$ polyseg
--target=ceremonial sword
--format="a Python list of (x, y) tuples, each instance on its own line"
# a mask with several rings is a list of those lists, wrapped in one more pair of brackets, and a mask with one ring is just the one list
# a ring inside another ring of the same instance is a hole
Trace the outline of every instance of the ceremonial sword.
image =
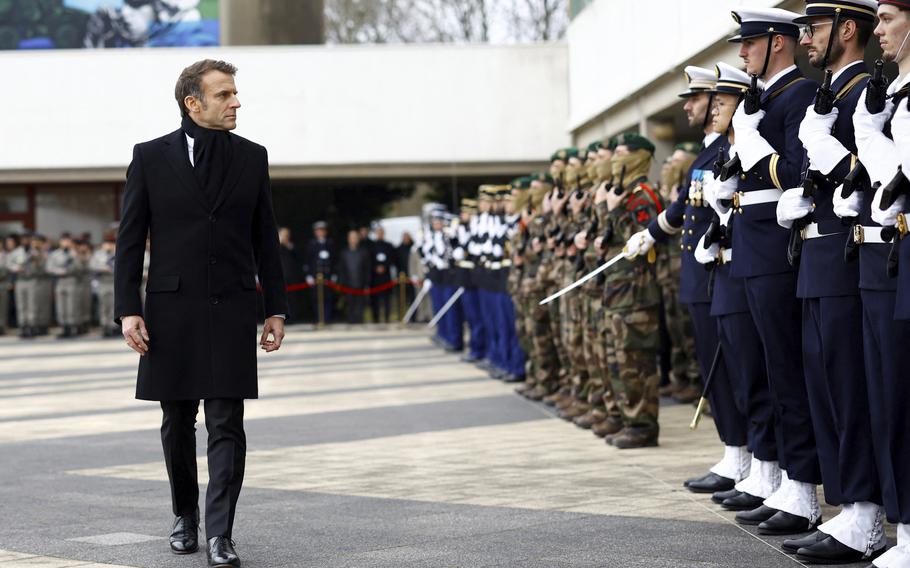
[(596, 276), (620, 260), (630, 257), (627, 252), (623, 251), (618, 254), (602, 265), (573, 283), (539, 302), (539, 305), (545, 305), (562, 296), (572, 290), (582, 285)]
[(428, 279), (425, 279), (423, 284), (415, 299), (412, 303), (405, 315), (402, 321), (402, 325), (407, 324), (413, 316), (420, 304), (427, 294), (432, 286), (432, 281)]
[(722, 352), (722, 348), (720, 343), (718, 343), (710, 370), (705, 382), (702, 394), (696, 409), (695, 414), (690, 424), (690, 429), (695, 430), (699, 423), (701, 416), (708, 401), (707, 397), (711, 383), (717, 371)]
[(431, 327), (435, 326), (460, 297), (465, 292), (465, 288), (462, 286), (457, 289), (453, 295), (443, 306), (427, 325), (427, 327)]

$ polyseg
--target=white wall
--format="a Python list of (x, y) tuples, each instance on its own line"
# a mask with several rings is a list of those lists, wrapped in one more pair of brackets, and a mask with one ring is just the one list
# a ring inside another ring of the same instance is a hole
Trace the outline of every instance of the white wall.
[(685, 85), (681, 70), (693, 56), (731, 35), (737, 27), (730, 12), (738, 7), (767, 7), (779, 5), (781, 0), (661, 0), (657, 2), (624, 2), (612, 0), (597, 0), (582, 11), (572, 22), (567, 33), (569, 49), (569, 128), (574, 130), (621, 103), (637, 91), (672, 73), (680, 91)]
[(9, 51), (0, 53), (0, 73), (5, 87), (0, 93), (0, 183), (5, 171), (59, 169), (126, 168), (133, 143), (154, 138), (177, 128), (180, 120), (172, 88), (184, 66), (206, 57), (226, 59), (238, 66), (237, 84), (242, 105), (237, 133), (267, 146), (273, 166), (341, 165), (346, 164), (496, 163), (546, 160), (553, 149), (569, 142), (566, 121), (568, 110), (566, 45), (560, 44), (518, 46), (440, 45), (273, 47), (201, 49), (128, 49), (31, 52)]

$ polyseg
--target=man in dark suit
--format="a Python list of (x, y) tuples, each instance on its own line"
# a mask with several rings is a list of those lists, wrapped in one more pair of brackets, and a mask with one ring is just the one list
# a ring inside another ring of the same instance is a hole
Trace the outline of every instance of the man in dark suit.
[[(243, 423), (243, 399), (258, 397), (255, 340), (259, 303), (257, 276), (267, 317), (259, 344), (267, 353), (281, 348), (287, 304), (269, 182), (266, 148), (232, 134), (240, 105), (234, 80), (236, 68), (222, 61), (204, 60), (187, 67), (178, 78), (175, 95), (182, 114), (181, 128), (158, 139), (136, 145), (127, 175), (115, 265), (115, 313), (128, 345), (141, 355), (137, 385), (137, 399), (160, 401), (164, 413), (161, 432), (176, 521), (169, 541), (172, 551), (180, 555), (198, 550), (198, 492), (195, 443), (195, 423), (200, 399), (204, 399), (208, 444), (209, 481), (206, 498), (205, 520), (209, 565), (218, 567), (241, 566), (231, 540), (233, 522), (244, 473), (246, 445)], [(146, 301), (143, 307), (140, 295), (146, 234), (151, 242)]]

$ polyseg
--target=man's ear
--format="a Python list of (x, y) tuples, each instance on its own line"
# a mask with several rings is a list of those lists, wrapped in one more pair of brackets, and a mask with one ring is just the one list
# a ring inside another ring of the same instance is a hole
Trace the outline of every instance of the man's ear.
[(186, 96), (184, 100), (184, 104), (189, 111), (194, 112), (199, 112), (201, 106), (197, 98), (191, 95), (190, 96)]

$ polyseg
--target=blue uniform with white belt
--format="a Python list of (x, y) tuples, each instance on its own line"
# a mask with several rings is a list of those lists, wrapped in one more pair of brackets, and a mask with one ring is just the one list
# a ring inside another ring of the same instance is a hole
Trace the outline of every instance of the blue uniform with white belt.
[(853, 113), (869, 76), (860, 60), (841, 70), (832, 84), (838, 116), (831, 134), (850, 153), (824, 176), (816, 176), (817, 190), (813, 200), (815, 207), (809, 216), (810, 223), (804, 232), (798, 275), (797, 294), (803, 301), (802, 319), (803, 364), (826, 501), (832, 505), (861, 502), (880, 502), (881, 498), (874, 456), (872, 451), (868, 401), (862, 352), (857, 349), (857, 340), (862, 334), (862, 305), (859, 295), (859, 264), (844, 260), (844, 250), (848, 229), (833, 212), (833, 196), (857, 160), (853, 121)]
[(801, 181), (804, 150), (798, 137), (799, 127), (807, 108), (813, 101), (818, 84), (804, 78), (795, 65), (764, 90), (761, 100), (765, 115), (758, 127), (758, 133), (777, 151), (762, 159), (740, 177), (732, 221), (734, 254), (729, 275), (744, 279), (748, 306), (760, 338), (776, 417), (778, 453), (780, 465), (792, 480), (815, 484), (821, 483), (821, 479), (812, 422), (806, 410), (808, 404), (806, 386), (802, 371), (801, 307), (796, 295), (796, 273), (787, 260), (789, 232), (776, 223), (776, 202), (782, 189), (796, 187)]
[[(694, 249), (710, 224), (714, 211), (702, 200), (701, 191), (706, 175), (710, 175), (719, 150), (728, 148), (729, 144), (725, 137), (714, 134), (698, 155), (689, 170), (687, 177), (688, 183), (681, 187), (677, 199), (669, 205), (663, 213), (649, 224), (648, 231), (659, 242), (665, 242), (671, 234), (681, 231), (680, 301), (686, 304), (692, 319), (696, 352), (702, 376), (708, 377), (718, 343), (717, 323), (710, 313), (711, 299), (708, 292), (709, 272), (694, 258)], [(747, 446), (746, 411), (745, 398), (736, 394), (728, 376), (726, 365), (721, 363), (715, 373), (708, 394), (719, 437), (726, 446)]]

